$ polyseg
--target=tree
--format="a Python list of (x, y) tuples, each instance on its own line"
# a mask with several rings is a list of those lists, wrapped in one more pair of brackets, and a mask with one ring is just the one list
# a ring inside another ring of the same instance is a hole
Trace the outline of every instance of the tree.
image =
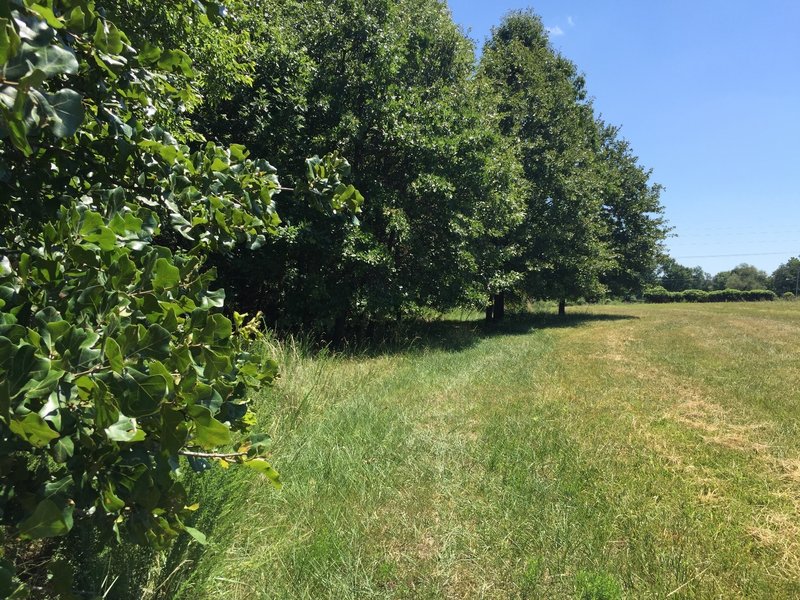
[(672, 258), (668, 256), (664, 256), (661, 260), (656, 271), (656, 277), (659, 284), (663, 286), (666, 290), (673, 292), (691, 289), (707, 290), (711, 289), (711, 276), (703, 270), (700, 266), (694, 267), (687, 267), (678, 263)]
[(798, 281), (800, 281), (800, 258), (792, 257), (786, 262), (780, 265), (773, 273), (770, 278), (772, 285), (771, 289), (780, 295), (790, 292), (796, 295), (798, 291)]
[(480, 67), (481, 73), (491, 82), (500, 100), (498, 108), (502, 133), (509, 138), (519, 140), (518, 151), (525, 178), (528, 184), (525, 219), (517, 230), (516, 244), (521, 248), (518, 271), (524, 274), (521, 287), (533, 297), (559, 299), (562, 314), (566, 299), (601, 295), (605, 289), (600, 275), (612, 265), (612, 255), (607, 242), (609, 224), (600, 216), (601, 197), (597, 163), (597, 131), (591, 104), (587, 99), (583, 78), (578, 74), (574, 65), (553, 50), (540, 19), (531, 12), (517, 11), (509, 14), (493, 32), (485, 47)]
[(769, 288), (769, 276), (763, 271), (758, 269), (752, 265), (743, 263), (728, 271), (724, 271), (716, 274), (712, 281), (712, 287), (716, 290), (728, 289), (747, 290), (761, 290)]
[[(30, 541), (67, 535), (74, 529), (92, 529), (105, 538), (123, 537), (161, 547), (184, 530), (201, 542), (203, 535), (185, 524), (192, 509), (176, 471), (182, 459), (201, 469), (210, 461), (245, 464), (280, 485), (278, 475), (267, 462), (265, 437), (248, 433), (255, 419), (248, 407), (248, 391), (274, 380), (276, 363), (249, 347), (258, 327), (246, 315), (222, 313), (225, 291), (211, 288), (216, 277), (206, 259), (242, 244), (257, 249), (279, 224), (273, 197), (283, 190), (273, 167), (263, 159), (252, 160), (243, 146), (203, 143), (181, 122), (173, 136), (163, 125), (176, 124), (173, 116), (199, 102), (187, 53), (150, 44), (138, 46), (89, 0), (0, 2), (0, 60), (4, 65), (0, 90), (0, 129), (5, 136), (0, 147), (0, 219), (4, 224), (0, 245), (0, 522), (4, 554), (0, 559), (0, 595), (23, 595), (27, 586), (13, 574)], [(309, 194), (338, 211), (357, 211), (359, 201), (354, 189), (341, 181), (347, 161), (332, 156), (308, 161), (308, 178), (297, 185), (297, 194)], [(46, 565), (56, 577), (35, 582), (41, 594), (69, 596), (69, 578), (61, 562)], [(207, 19), (196, 1), (171, 3), (181, 15)]]
[[(638, 160), (632, 153), (630, 145), (627, 141), (618, 137), (619, 129), (597, 121), (600, 137), (599, 168), (603, 171), (601, 178), (602, 212), (608, 228), (607, 242), (614, 256), (614, 263), (603, 275), (601, 280), (614, 295), (623, 296), (639, 293), (651, 277), (663, 252), (662, 243), (667, 233), (659, 197), (662, 189), (660, 185), (648, 183), (651, 173), (638, 165)], [(705, 288), (704, 278), (701, 273), (693, 272), (690, 279)]]
[(202, 115), (197, 128), (218, 140), (228, 139), (237, 132), (245, 132), (247, 146), (257, 155), (276, 155), (290, 187), (294, 176), (302, 173), (302, 157), (336, 148), (351, 160), (355, 185), (368, 199), (356, 228), (350, 219), (338, 219), (335, 229), (312, 208), (294, 203), (279, 206), (284, 225), (258, 252), (241, 251), (241, 256), (220, 266), (221, 274), (243, 291), (237, 300), (265, 310), (271, 321), (284, 326), (326, 330), (336, 338), (347, 322), (352, 326), (402, 315), (423, 306), (444, 310), (474, 298), (474, 283), (479, 268), (486, 287), (501, 280), (481, 237), (500, 233), (504, 217), (516, 211), (506, 209), (514, 157), (507, 152), (493, 122), (497, 118), (480, 95), (480, 82), (473, 81), (474, 49), (452, 21), (445, 4), (434, 0), (417, 0), (282, 3), (264, 0), (256, 5), (276, 18), (265, 22), (260, 15), (252, 14), (255, 55), (254, 87), (241, 86), (218, 109), (230, 117), (220, 122), (214, 111)]

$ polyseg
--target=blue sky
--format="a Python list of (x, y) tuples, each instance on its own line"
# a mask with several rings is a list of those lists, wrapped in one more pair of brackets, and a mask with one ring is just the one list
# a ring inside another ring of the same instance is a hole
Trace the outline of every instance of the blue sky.
[(447, 0), (455, 19), (480, 46), (508, 10), (531, 7), (549, 28), (553, 45), (583, 71), (597, 111), (607, 122), (622, 126), (622, 135), (630, 141), (642, 165), (653, 169), (653, 180), (667, 187), (662, 197), (666, 215), (676, 235), (667, 242), (671, 255), (684, 265), (701, 267), (713, 274), (746, 261), (770, 273), (789, 258), (800, 254), (800, 0), (694, 0), (543, 0), (535, 3), (511, 0)]

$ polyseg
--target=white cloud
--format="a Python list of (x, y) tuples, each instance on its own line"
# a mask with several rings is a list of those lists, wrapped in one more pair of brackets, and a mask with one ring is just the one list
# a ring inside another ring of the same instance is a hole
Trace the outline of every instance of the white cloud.
[(550, 35), (554, 37), (564, 35), (564, 31), (558, 26), (555, 26), (551, 27), (547, 27), (546, 30)]
[(567, 18), (567, 22), (570, 27), (573, 27), (574, 25), (575, 24), (572, 16), (568, 16)]

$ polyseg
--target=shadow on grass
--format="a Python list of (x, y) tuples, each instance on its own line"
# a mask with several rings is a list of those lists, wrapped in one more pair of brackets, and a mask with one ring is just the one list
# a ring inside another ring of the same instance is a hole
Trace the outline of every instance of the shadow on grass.
[(563, 317), (552, 313), (514, 313), (506, 315), (504, 321), (488, 323), (482, 319), (467, 320), (445, 319), (426, 320), (422, 319), (410, 320), (398, 325), (394, 324), (385, 328), (376, 328), (370, 339), (361, 339), (349, 342), (337, 351), (347, 356), (359, 356), (374, 357), (392, 354), (433, 351), (459, 352), (467, 349), (485, 339), (500, 336), (525, 335), (537, 330), (580, 327), (596, 322), (632, 320), (640, 317), (623, 314), (569, 313)]
[[(482, 319), (416, 319), (375, 329), (370, 337), (363, 336), (355, 341), (351, 340), (334, 352), (353, 358), (422, 353), (429, 351), (460, 352), (468, 349), (487, 339), (502, 336), (526, 335), (541, 330), (582, 327), (593, 323), (633, 320), (639, 317), (622, 314), (602, 314), (582, 312), (569, 313), (563, 317), (550, 313), (541, 312), (529, 313), (509, 313), (503, 321), (498, 323), (487, 323)], [(193, 525), (202, 531), (211, 539), (225, 538), (227, 531), (218, 525), (226, 520), (217, 517), (229, 509), (231, 498), (238, 496), (240, 487), (249, 485), (247, 474), (216, 470), (203, 474), (186, 473), (185, 481), (191, 498), (201, 498), (203, 508)], [(182, 535), (162, 556), (154, 586), (156, 590), (149, 596), (154, 600), (164, 600), (177, 597), (190, 597), (195, 567), (200, 557), (207, 549), (191, 541), (188, 535)], [(124, 574), (137, 572), (136, 568), (147, 564), (148, 554), (143, 554), (138, 563), (134, 560), (127, 561), (134, 564), (116, 565)], [(135, 597), (145, 589), (131, 586), (126, 594), (115, 596), (113, 592), (108, 598)], [(137, 590), (129, 596), (131, 589)]]

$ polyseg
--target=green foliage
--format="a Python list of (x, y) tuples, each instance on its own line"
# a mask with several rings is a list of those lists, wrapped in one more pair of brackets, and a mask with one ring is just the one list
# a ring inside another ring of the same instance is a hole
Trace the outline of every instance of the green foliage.
[(709, 301), (709, 292), (702, 290), (697, 290), (689, 289), (691, 290), (686, 290), (681, 293), (682, 301), (689, 302), (705, 302)]
[(600, 147), (598, 151), (599, 161), (598, 168), (601, 174), (602, 215), (607, 224), (607, 242), (615, 258), (612, 267), (601, 276), (601, 280), (614, 295), (621, 296), (639, 293), (656, 267), (667, 232), (659, 197), (663, 187), (649, 182), (651, 172), (640, 166), (627, 141), (618, 137), (619, 129), (598, 121)]
[(659, 201), (660, 187), (648, 184), (649, 172), (639, 166), (626, 141), (617, 138), (617, 130), (596, 119), (582, 79), (575, 66), (552, 48), (541, 20), (529, 11), (514, 11), (492, 33), (481, 58), (480, 73), (495, 90), (501, 133), (517, 142), (515, 148), (526, 184), (523, 195), (526, 214), (511, 236), (511, 245), (518, 247), (515, 270), (523, 275), (515, 286), (523, 289), (530, 297), (564, 299), (601, 297), (609, 288), (617, 294), (638, 290), (652, 268), (665, 234)]
[(788, 292), (793, 294), (797, 293), (800, 282), (800, 258), (792, 257), (786, 262), (780, 265), (773, 273), (770, 278), (772, 284), (771, 287), (777, 294), (784, 295)]
[[(192, 509), (178, 475), (182, 457), (201, 470), (212, 460), (243, 463), (280, 487), (280, 479), (267, 461), (265, 440), (247, 434), (255, 419), (248, 407), (248, 392), (274, 380), (277, 364), (249, 347), (258, 334), (257, 322), (235, 312), (232, 319), (223, 313), (225, 291), (213, 288), (217, 273), (206, 265), (208, 257), (242, 245), (255, 250), (280, 224), (272, 197), (282, 190), (274, 168), (264, 159), (251, 160), (243, 145), (183, 144), (161, 126), (156, 117), (198, 96), (190, 81), (191, 63), (186, 53), (147, 46), (137, 52), (128, 37), (86, 0), (58, 0), (0, 5), (0, 50), (5, 58), (0, 86), (3, 144), (0, 153), (0, 173), (5, 193), (0, 209), (4, 227), (0, 241), (0, 466), (0, 524), (7, 539), (19, 542), (63, 536), (75, 528), (92, 529), (100, 535), (162, 547), (184, 530), (201, 542), (203, 535), (184, 524)], [(309, 177), (299, 191), (333, 212), (356, 212), (363, 198), (342, 179), (349, 167), (344, 158), (309, 158)], [(16, 550), (2, 563), (3, 585), (11, 590)]]
[[(518, 251), (502, 238), (511, 223), (520, 223), (522, 207), (516, 196), (519, 171), (510, 141), (500, 135), (488, 85), (473, 78), (473, 47), (455, 25), (443, 4), (434, 0), (333, 3), (318, 2), (284, 3), (264, 0), (247, 18), (255, 51), (254, 87), (242, 86), (218, 109), (230, 117), (219, 121), (216, 109), (201, 114), (196, 127), (224, 140), (246, 131), (248, 147), (256, 154), (274, 153), (291, 186), (302, 180), (302, 156), (337, 148), (352, 160), (354, 182), (368, 199), (357, 228), (349, 219), (336, 220), (334, 228), (314, 207), (301, 204), (280, 205), (284, 227), (256, 254), (245, 251), (219, 267), (222, 274), (240, 292), (235, 300), (249, 310), (262, 309), (279, 327), (299, 327), (340, 333), (344, 323), (379, 321), (426, 307), (444, 309), (486, 297), (487, 287), (496, 288), (517, 280), (520, 274), (506, 266), (506, 258)], [(265, 10), (276, 17), (266, 23), (261, 16)]]
[(694, 302), (751, 302), (776, 300), (778, 296), (771, 290), (745, 290), (731, 289), (707, 291), (690, 289), (679, 292), (671, 292), (660, 286), (645, 288), (643, 295), (644, 302), (657, 303)]
[(656, 279), (662, 287), (670, 291), (680, 291), (688, 289), (700, 289), (707, 290), (711, 289), (711, 276), (707, 273), (699, 266), (692, 268), (681, 265), (671, 257), (667, 256), (663, 256), (655, 270)]
[(747, 264), (741, 264), (729, 271), (724, 271), (715, 275), (712, 281), (712, 287), (716, 290), (732, 289), (743, 290), (758, 290), (770, 287), (770, 281), (768, 275), (754, 266)]
[[(532, 13), (513, 13), (496, 29), (477, 69), (472, 44), (454, 24), (445, 4), (435, 0), (278, 1), (230, 2), (131, 0), (17, 0), (0, 2), (0, 135), (1, 234), (0, 239), (0, 459), (5, 477), (0, 487), (0, 522), (13, 548), (83, 529), (164, 547), (183, 530), (202, 543), (203, 535), (185, 524), (191, 510), (177, 470), (184, 463), (203, 471), (210, 461), (241, 463), (280, 486), (262, 439), (252, 437), (248, 391), (274, 381), (276, 365), (251, 349), (260, 310), (280, 328), (309, 328), (339, 339), (354, 323), (364, 328), (417, 311), (494, 301), (493, 314), (501, 317), (506, 294), (563, 299), (636, 291), (651, 268), (664, 234), (658, 191), (616, 130), (597, 120), (577, 67), (553, 51), (541, 22)], [(2, 586), (14, 587), (15, 549), (2, 565)]]

